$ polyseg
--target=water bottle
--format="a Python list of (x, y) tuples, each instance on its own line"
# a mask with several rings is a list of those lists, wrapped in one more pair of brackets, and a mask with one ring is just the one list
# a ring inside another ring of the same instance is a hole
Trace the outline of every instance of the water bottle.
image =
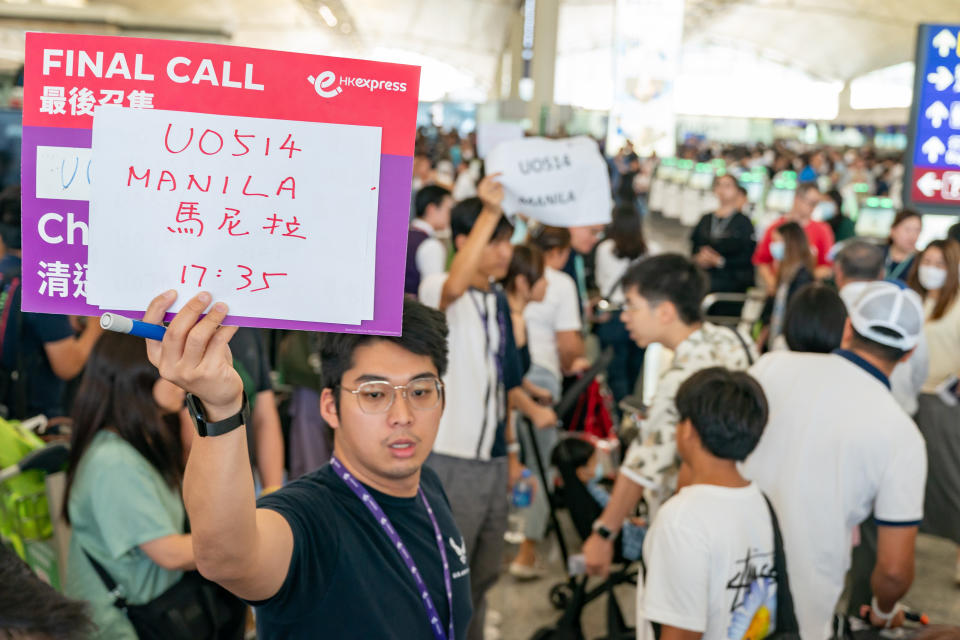
[(519, 480), (515, 484), (512, 492), (511, 509), (508, 519), (508, 529), (504, 536), (505, 541), (511, 544), (521, 544), (525, 538), (525, 515), (524, 510), (531, 505), (533, 493), (533, 483), (532, 472), (528, 469), (524, 469)]
[(532, 472), (528, 469), (523, 469), (520, 479), (515, 483), (512, 494), (512, 502), (513, 506), (519, 509), (529, 507), (532, 501), (533, 487)]

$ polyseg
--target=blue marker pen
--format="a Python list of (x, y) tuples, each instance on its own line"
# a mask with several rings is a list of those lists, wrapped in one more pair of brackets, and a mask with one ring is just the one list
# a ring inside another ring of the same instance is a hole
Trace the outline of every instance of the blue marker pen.
[(111, 313), (104, 313), (100, 319), (100, 325), (103, 329), (132, 335), (158, 341), (162, 340), (166, 329), (164, 326), (147, 323)]

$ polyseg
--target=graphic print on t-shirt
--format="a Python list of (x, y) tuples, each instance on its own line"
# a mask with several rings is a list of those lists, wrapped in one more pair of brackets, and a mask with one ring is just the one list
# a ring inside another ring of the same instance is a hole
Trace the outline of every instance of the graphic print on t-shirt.
[(459, 546), (452, 536), (448, 538), (449, 544), (452, 550), (456, 553), (459, 558), (461, 563), (465, 565), (468, 563), (467, 560), (466, 545), (463, 537), (461, 534)]
[(736, 562), (737, 571), (727, 582), (727, 590), (732, 591), (731, 618), (726, 637), (731, 640), (762, 640), (775, 630), (776, 610), (776, 576), (773, 553), (762, 553), (753, 548), (748, 548), (743, 558)]

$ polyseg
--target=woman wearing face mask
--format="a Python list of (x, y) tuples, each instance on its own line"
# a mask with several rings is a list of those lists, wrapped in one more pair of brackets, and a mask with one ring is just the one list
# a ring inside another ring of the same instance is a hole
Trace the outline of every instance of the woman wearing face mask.
[(885, 254), (885, 274), (887, 279), (895, 279), (906, 280), (909, 276), (913, 267), (916, 254), (916, 244), (922, 229), (922, 219), (919, 213), (909, 210), (901, 210), (896, 215), (892, 224)]
[(766, 343), (768, 349), (773, 349), (783, 332), (783, 325), (787, 304), (796, 292), (805, 285), (814, 281), (815, 259), (803, 228), (797, 222), (787, 222), (773, 231), (770, 252), (775, 262), (777, 278), (775, 292), (769, 299), (761, 319), (768, 323), (766, 339), (761, 338), (760, 343)]
[[(923, 331), (929, 346), (929, 373), (920, 395), (916, 421), (927, 443), (928, 465), (923, 531), (949, 539), (960, 545), (960, 511), (956, 498), (960, 493), (960, 474), (955, 453), (960, 447), (960, 392), (956, 383), (960, 367), (960, 263), (960, 245), (950, 240), (933, 241), (919, 256), (908, 283), (924, 298), (926, 320)], [(960, 584), (960, 554), (958, 554), (956, 580)]]
[(842, 213), (842, 196), (838, 190), (834, 189), (828, 192), (817, 208), (813, 217), (827, 223), (832, 228), (836, 244), (855, 236), (855, 222)]

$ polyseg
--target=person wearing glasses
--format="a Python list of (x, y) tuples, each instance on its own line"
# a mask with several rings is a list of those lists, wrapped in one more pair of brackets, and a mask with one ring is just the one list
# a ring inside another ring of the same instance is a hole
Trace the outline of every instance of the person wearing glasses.
[(769, 295), (775, 294), (777, 282), (776, 260), (771, 251), (774, 230), (788, 222), (796, 222), (803, 228), (814, 256), (816, 265), (814, 275), (818, 279), (825, 279), (831, 276), (832, 264), (829, 253), (834, 244), (833, 230), (827, 222), (812, 220), (812, 214), (823, 199), (816, 183), (808, 182), (798, 185), (791, 210), (768, 226), (753, 255), (753, 263), (757, 268), (760, 279), (766, 287)]
[[(447, 367), (447, 328), (442, 314), (412, 300), (404, 300), (402, 337), (326, 333), (321, 344), (322, 375), (321, 414), (334, 431), (334, 454), (330, 463), (255, 501), (245, 430), (250, 415), (241, 377), (234, 368), (228, 343), (237, 328), (219, 326), (228, 311), (222, 301), (210, 307), (211, 294), (202, 292), (188, 302), (169, 325), (163, 342), (147, 341), (148, 356), (164, 378), (188, 391), (187, 403), (198, 429), (186, 468), (183, 485), (184, 501), (191, 525), (194, 556), (199, 571), (256, 607), (258, 639), (356, 638), (447, 640), (464, 637), (471, 617), (470, 572), (461, 537), (438, 476), (424, 465), (436, 438), (445, 404), (443, 377)], [(177, 295), (172, 290), (152, 300), (143, 320), (159, 324)]]

